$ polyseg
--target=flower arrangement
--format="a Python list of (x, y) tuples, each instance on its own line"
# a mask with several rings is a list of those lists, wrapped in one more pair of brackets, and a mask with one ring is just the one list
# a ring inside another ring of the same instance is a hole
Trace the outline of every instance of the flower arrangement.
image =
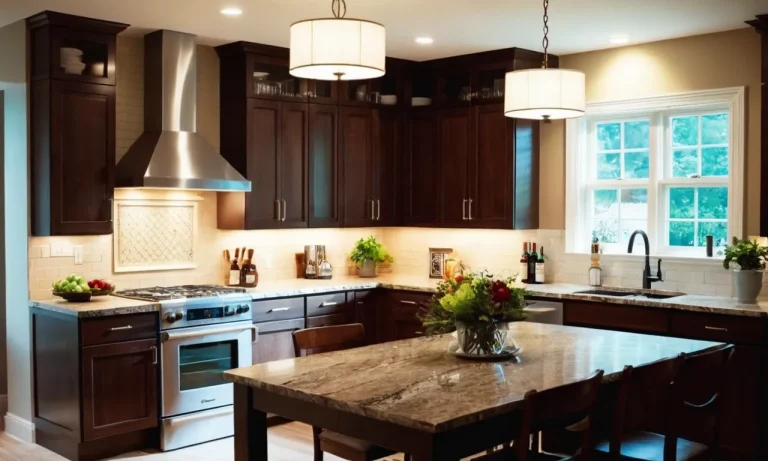
[(374, 236), (368, 236), (370, 237), (360, 239), (355, 245), (349, 257), (353, 262), (357, 263), (358, 267), (362, 265), (367, 260), (377, 263), (393, 262), (394, 258), (390, 254), (383, 246), (382, 244), (378, 242)]
[[(526, 319), (523, 311), (525, 304), (524, 297), (527, 290), (515, 286), (513, 277), (505, 279), (496, 279), (490, 274), (482, 272), (458, 276), (441, 281), (438, 285), (437, 292), (423, 308), (420, 317), (427, 334), (431, 335), (449, 333), (459, 328), (460, 332), (459, 341), (465, 353), (498, 354), (506, 337), (506, 323)], [(504, 330), (504, 334), (500, 335), (499, 330)]]

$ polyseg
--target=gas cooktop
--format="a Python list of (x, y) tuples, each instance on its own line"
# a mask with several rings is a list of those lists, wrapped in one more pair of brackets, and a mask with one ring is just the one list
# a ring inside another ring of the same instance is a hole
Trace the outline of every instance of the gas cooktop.
[(212, 285), (181, 285), (183, 286), (155, 287), (117, 291), (114, 295), (142, 300), (155, 301), (180, 300), (199, 298), (209, 298), (242, 293), (246, 292), (244, 288)]

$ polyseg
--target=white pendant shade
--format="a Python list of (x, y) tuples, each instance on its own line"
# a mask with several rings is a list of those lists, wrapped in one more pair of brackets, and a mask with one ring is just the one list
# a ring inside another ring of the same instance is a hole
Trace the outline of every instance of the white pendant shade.
[(584, 114), (586, 102), (585, 97), (585, 76), (582, 72), (571, 70), (547, 68), (549, 69), (529, 69), (510, 72), (506, 74), (505, 83), (505, 115), (509, 117), (539, 120), (550, 120), (580, 117)]
[(386, 30), (381, 24), (356, 19), (328, 18), (302, 21), (292, 25), (290, 32), (290, 72), (294, 77), (321, 80), (354, 80), (378, 78), (385, 74), (385, 54)]

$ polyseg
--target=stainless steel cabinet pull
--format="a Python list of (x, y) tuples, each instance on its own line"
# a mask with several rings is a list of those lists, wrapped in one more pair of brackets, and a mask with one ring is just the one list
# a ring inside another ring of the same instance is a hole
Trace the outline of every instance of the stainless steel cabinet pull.
[(473, 220), (472, 213), (472, 205), (473, 201), (471, 198), (467, 200), (469, 205), (468, 207), (469, 211), (468, 216), (468, 220)]
[(380, 210), (381, 212), (380, 200), (376, 200), (377, 206), (377, 215), (376, 220), (379, 221), (380, 219), (380, 214), (381, 216)]
[(400, 303), (403, 304), (413, 305), (417, 305), (417, 303), (413, 301), (404, 300), (400, 300)]
[(365, 304), (361, 301), (357, 301), (356, 304), (358, 305), (362, 305)]
[(131, 330), (133, 327), (130, 325), (124, 325), (126, 326), (114, 327), (110, 328), (110, 331), (116, 331)]
[(275, 202), (277, 206), (277, 220), (280, 221), (282, 220), (281, 206), (281, 202), (278, 198)]
[(153, 360), (152, 364), (155, 365), (158, 363), (158, 356), (157, 347), (155, 346), (151, 346), (150, 349), (153, 353)]
[(334, 301), (332, 302), (325, 302), (321, 303), (319, 307), (324, 307), (337, 305), (339, 303)]
[(287, 215), (287, 204), (286, 200), (282, 200), (283, 206), (282, 222), (286, 221)]
[(706, 330), (715, 331), (727, 332), (728, 330), (727, 328), (719, 327), (706, 326), (704, 327)]
[(282, 312), (290, 310), (290, 307), (283, 307), (279, 308), (275, 308), (268, 311), (267, 313), (280, 312)]
[(114, 200), (113, 198), (109, 198), (109, 202), (110, 218), (110, 222), (114, 221), (113, 220), (114, 208)]
[(375, 202), (374, 200), (370, 200), (371, 208), (371, 220), (375, 220)]
[(467, 199), (463, 199), (462, 210), (462, 218), (463, 220), (467, 220), (466, 213), (466, 209)]

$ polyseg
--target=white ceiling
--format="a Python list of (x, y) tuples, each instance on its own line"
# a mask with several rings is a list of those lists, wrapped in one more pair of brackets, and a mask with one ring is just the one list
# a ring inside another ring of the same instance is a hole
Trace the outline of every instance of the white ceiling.
[[(515, 46), (537, 50), (541, 49), (542, 27), (541, 20), (542, 8), (540, 0), (347, 0), (348, 16), (378, 21), (387, 27), (387, 55), (396, 57), (423, 60)], [(331, 0), (0, 0), (0, 26), (27, 17), (45, 9), (127, 23), (133, 26), (127, 33), (141, 34), (154, 29), (164, 28), (197, 34), (201, 43), (215, 45), (240, 40), (283, 46), (287, 46), (290, 23), (301, 19), (329, 16)], [(768, 0), (550, 0), (550, 51), (560, 55), (611, 47), (609, 37), (619, 34), (628, 35), (632, 44), (746, 27), (744, 21), (768, 12)], [(244, 9), (244, 15), (234, 18), (225, 17), (218, 13), (224, 6), (236, 6)], [(415, 45), (413, 38), (427, 34), (435, 39), (434, 46)]]

